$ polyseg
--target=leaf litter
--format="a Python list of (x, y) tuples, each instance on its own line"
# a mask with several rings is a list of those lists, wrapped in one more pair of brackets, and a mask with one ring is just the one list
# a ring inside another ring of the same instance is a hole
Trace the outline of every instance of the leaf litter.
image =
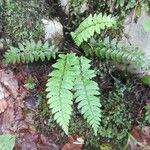
[[(49, 140), (50, 137), (47, 137), (42, 134), (38, 132), (31, 126), (34, 122), (34, 117), (35, 113), (34, 108), (33, 106), (31, 110), (31, 106), (28, 104), (28, 100), (25, 104), (24, 99), (28, 94), (28, 91), (20, 84), (18, 83), (21, 83), (18, 78), (19, 77), (23, 78), (23, 75), (21, 71), (16, 77), (11, 69), (1, 69), (0, 72), (0, 134), (11, 134), (16, 136), (16, 142), (14, 150), (59, 150), (59, 148), (56, 144)], [(27, 110), (27, 109), (32, 111), (24, 111)]]

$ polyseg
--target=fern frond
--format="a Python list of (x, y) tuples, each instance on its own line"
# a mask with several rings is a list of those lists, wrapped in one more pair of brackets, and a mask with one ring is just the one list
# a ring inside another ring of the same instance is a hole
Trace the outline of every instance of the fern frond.
[(90, 15), (82, 22), (76, 30), (75, 32), (71, 32), (71, 35), (73, 39), (78, 46), (80, 46), (83, 41), (87, 41), (90, 37), (94, 35), (95, 32), (99, 34), (100, 34), (101, 30), (105, 29), (106, 27), (108, 28), (113, 27), (116, 23), (116, 22), (115, 18), (110, 16), (111, 15), (105, 16), (107, 15), (102, 16), (101, 12), (99, 15), (95, 14), (93, 15), (95, 16)]
[(46, 85), (47, 87), (46, 91), (49, 93), (47, 95), (49, 107), (52, 109), (52, 113), (54, 116), (54, 118), (56, 121), (62, 128), (65, 132), (67, 134), (68, 134), (68, 130), (69, 122), (71, 115), (72, 110), (71, 105), (72, 105), (73, 95), (71, 91), (73, 87), (75, 78), (74, 64), (75, 66), (78, 62), (78, 61), (77, 57), (73, 54), (68, 54), (66, 55), (60, 55), (60, 59), (58, 59), (56, 63), (53, 66), (54, 70), (49, 74), (50, 78), (47, 83)]
[(73, 54), (68, 54), (66, 55), (60, 55), (60, 57), (57, 62), (53, 65), (54, 70), (49, 74), (50, 78), (48, 81), (46, 86), (47, 86), (46, 90), (48, 93), (47, 95), (49, 107), (50, 107), (54, 116), (54, 120), (60, 125), (67, 135), (68, 133), (68, 128), (72, 110), (71, 106), (73, 102), (73, 94), (72, 90), (74, 90), (74, 95), (76, 103), (78, 103), (78, 109), (80, 110), (84, 117), (87, 121), (92, 127), (96, 136), (97, 132), (100, 122), (101, 113), (100, 109), (101, 105), (98, 96), (100, 95), (99, 90), (97, 83), (92, 80), (93, 77), (95, 77), (94, 71), (90, 69), (90, 60), (89, 60), (84, 57), (79, 58)]
[(85, 51), (86, 55), (95, 55), (98, 57), (103, 58), (108, 60), (112, 60), (114, 62), (126, 64), (130, 64), (136, 67), (136, 68), (140, 68), (146, 70), (150, 69), (150, 58), (146, 57), (144, 53), (140, 50), (137, 48), (130, 46), (124, 46), (122, 42), (118, 42), (118, 40), (116, 39), (111, 40), (108, 38), (106, 38), (102, 41), (94, 41), (89, 44), (90, 46), (83, 47), (84, 51)]
[(79, 63), (76, 67), (78, 69), (76, 69), (78, 74), (75, 81), (75, 85), (74, 87), (75, 93), (74, 95), (76, 99), (76, 103), (78, 103), (78, 108), (81, 112), (82, 115), (83, 113), (84, 118), (88, 120), (87, 121), (92, 127), (96, 136), (98, 129), (98, 128), (100, 124), (101, 113), (100, 108), (101, 106), (100, 101), (98, 96), (100, 95), (99, 90), (97, 83), (92, 80), (93, 77), (95, 77), (94, 71), (92, 70), (90, 70), (90, 60), (86, 59), (85, 57), (81, 57)]
[(58, 52), (58, 48), (56, 48), (53, 46), (50, 47), (47, 41), (43, 45), (41, 41), (38, 41), (37, 43), (33, 40), (29, 41), (27, 41), (22, 44), (20, 43), (18, 44), (18, 48), (16, 47), (10, 47), (10, 48), (4, 55), (4, 62), (10, 64), (10, 63), (13, 64), (22, 62), (23, 63), (27, 63), (36, 61), (40, 60), (43, 61), (47, 59), (48, 60), (50, 60), (51, 57), (55, 58), (56, 53)]

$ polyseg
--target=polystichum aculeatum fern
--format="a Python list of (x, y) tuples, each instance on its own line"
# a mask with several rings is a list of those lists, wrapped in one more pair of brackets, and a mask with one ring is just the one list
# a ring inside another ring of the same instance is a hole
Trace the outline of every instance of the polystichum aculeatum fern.
[(110, 38), (108, 37), (103, 40), (95, 41), (94, 39), (90, 40), (93, 42), (88, 42), (89, 46), (81, 47), (83, 48), (86, 55), (95, 55), (98, 57), (103, 58), (101, 59), (111, 60), (114, 62), (126, 64), (129, 64), (135, 66), (136, 68), (140, 68), (146, 70), (150, 69), (150, 58), (146, 57), (146, 55), (139, 49), (132, 46), (126, 45), (125, 47), (122, 42), (115, 39), (110, 40)]
[(33, 40), (29, 40), (31, 41), (27, 41), (22, 44), (20, 43), (18, 44), (18, 48), (16, 47), (10, 47), (10, 48), (4, 55), (4, 61), (5, 63), (9, 63), (13, 64), (22, 62), (23, 63), (27, 63), (36, 61), (40, 60), (43, 61), (47, 59), (48, 60), (50, 60), (51, 57), (55, 58), (56, 53), (58, 52), (58, 48), (57, 48), (53, 46), (49, 46), (48, 42), (45, 42), (44, 44), (40, 41), (37, 42), (37, 43)]
[(68, 134), (68, 130), (70, 118), (71, 117), (73, 98), (73, 94), (72, 90), (74, 90), (74, 94), (75, 102), (78, 103), (78, 109), (80, 110), (84, 117), (91, 126), (93, 129), (96, 136), (98, 128), (99, 127), (101, 114), (100, 107), (100, 101), (98, 97), (99, 93), (99, 89), (97, 83), (92, 80), (93, 77), (95, 77), (94, 71), (90, 69), (90, 61), (84, 57), (78, 57), (73, 54), (68, 54), (66, 55), (62, 55), (58, 56), (60, 57), (57, 61), (53, 66), (54, 70), (49, 74), (50, 77), (47, 83), (47, 87), (46, 91), (49, 93), (47, 95), (49, 107), (51, 108), (53, 116), (56, 121), (62, 128), (66, 134)]
[(100, 13), (99, 15), (95, 14), (93, 15), (95, 16), (90, 15), (82, 22), (81, 22), (79, 26), (76, 30), (75, 32), (71, 32), (71, 35), (77, 45), (80, 46), (83, 41), (87, 41), (90, 37), (94, 35), (95, 32), (99, 34), (100, 34), (101, 30), (104, 30), (102, 29), (113, 27), (116, 23), (116, 19), (110, 15), (106, 16), (108, 15), (103, 15)]

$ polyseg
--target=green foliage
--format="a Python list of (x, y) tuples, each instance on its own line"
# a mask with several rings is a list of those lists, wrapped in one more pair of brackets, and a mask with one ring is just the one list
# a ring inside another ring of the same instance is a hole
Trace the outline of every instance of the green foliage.
[(5, 135), (0, 135), (0, 150), (13, 150), (13, 149), (15, 145), (15, 136), (13, 135), (7, 134), (3, 134)]
[(52, 109), (52, 114), (54, 114), (54, 118), (58, 124), (62, 127), (66, 134), (68, 134), (69, 121), (70, 121), (71, 116), (73, 99), (73, 95), (72, 90), (74, 90), (75, 91), (74, 96), (76, 103), (78, 103), (78, 109), (80, 110), (84, 117), (87, 121), (92, 127), (94, 131), (95, 135), (96, 135), (99, 125), (101, 115), (100, 114), (100, 103), (99, 98), (95, 97), (99, 94), (98, 90), (98, 86), (92, 79), (95, 75), (93, 71), (94, 70), (90, 70), (90, 61), (87, 59), (83, 57), (79, 58), (73, 54), (69, 54), (65, 55), (60, 55), (60, 59), (58, 59), (56, 63), (53, 65), (54, 69), (49, 75), (50, 77), (47, 83), (47, 87), (46, 91), (49, 93), (47, 95), (49, 107)]
[(147, 85), (150, 85), (150, 75), (144, 75), (142, 78), (142, 82)]
[(42, 1), (32, 0), (28, 1), (12, 0), (2, 0), (2, 7), (6, 9), (3, 9), (2, 12), (3, 16), (2, 21), (2, 25), (4, 30), (3, 32), (4, 38), (7, 38), (11, 40), (11, 42), (15, 43), (24, 41), (25, 40), (33, 38), (34, 39), (38, 39), (42, 36), (43, 28), (42, 22), (41, 20), (43, 16), (43, 8)]
[[(67, 135), (68, 133), (71, 118), (73, 101), (75, 101), (78, 108), (83, 117), (92, 128), (95, 135), (99, 134), (96, 139), (90, 132), (90, 127), (83, 123), (85, 131), (81, 133), (89, 134), (87, 141), (94, 147), (99, 148), (100, 142), (103, 138), (108, 141), (105, 143), (111, 143), (114, 147), (118, 147), (121, 149), (127, 138), (131, 125), (133, 112), (131, 112), (132, 102), (128, 99), (125, 98), (125, 93), (130, 91), (131, 89), (124, 85), (120, 82), (116, 82), (109, 93), (109, 96), (100, 95), (98, 86), (96, 82), (92, 80), (95, 76), (94, 71), (90, 69), (90, 61), (84, 57), (78, 57), (73, 54), (68, 54), (66, 55), (59, 55), (59, 58), (53, 66), (54, 70), (50, 73), (46, 88), (49, 107), (51, 109), (54, 119), (62, 128)], [(150, 69), (150, 61), (146, 58), (142, 52), (135, 48), (125, 46), (115, 39), (111, 40), (107, 39), (99, 41), (91, 41), (87, 44), (86, 42), (97, 32), (102, 37), (113, 32), (108, 33), (106, 29), (116, 26), (116, 18), (106, 14), (112, 13), (120, 19), (118, 21), (122, 27), (121, 21), (128, 11), (134, 8), (135, 17), (139, 16), (142, 5), (150, 3), (143, 0), (139, 1), (133, 0), (129, 1), (123, 0), (70, 0), (73, 5), (69, 9), (70, 12), (66, 20), (66, 16), (60, 15), (61, 22), (66, 22), (62, 25), (68, 30), (73, 30), (75, 26), (89, 14), (92, 13), (95, 15), (89, 15), (71, 35), (77, 45), (82, 47), (87, 56), (91, 56), (95, 55), (99, 58), (119, 63), (128, 64), (145, 69)], [(0, 38), (2, 33), (3, 40), (9, 39), (14, 44), (29, 39), (42, 39), (43, 29), (41, 20), (45, 14), (48, 18), (49, 11), (43, 13), (44, 7), (44, 2), (40, 0), (21, 1), (19, 0), (2, 0), (0, 3), (0, 29), (4, 29), (0, 33)], [(27, 63), (40, 60), (42, 61), (51, 59), (49, 58), (55, 58), (58, 48), (50, 47), (47, 42), (43, 44), (41, 41), (36, 42), (32, 40), (18, 45), (18, 47), (12, 47), (5, 53), (4, 57), (6, 63)], [(7, 149), (11, 144), (11, 142), (4, 141), (10, 139), (7, 135), (7, 138), (0, 136), (0, 150), (1, 148), (1, 144), (7, 143)], [(48, 115), (48, 109), (46, 101), (41, 107), (42, 116)], [(86, 13), (81, 15), (80, 11), (82, 7), (82, 4), (87, 3), (89, 8)], [(150, 107), (148, 103), (146, 107), (146, 120), (150, 122)], [(31, 89), (34, 87), (33, 80), (29, 79), (25, 85), (26, 87)], [(60, 6), (53, 6), (59, 3), (52, 1), (51, 12)], [(149, 21), (147, 21), (144, 26), (145, 30), (149, 32)], [(142, 80), (149, 83), (149, 77), (147, 77)], [(79, 127), (80, 129), (81, 126), (77, 121), (75, 125)], [(99, 14), (98, 16), (97, 13), (101, 12), (106, 15)], [(123, 28), (118, 28), (117, 32), (121, 30)], [(51, 119), (50, 124), (54, 121)], [(106, 77), (105, 81), (108, 82)], [(49, 16), (50, 19), (53, 16)]]
[(87, 41), (90, 37), (94, 35), (95, 32), (99, 34), (100, 34), (101, 30), (104, 30), (105, 28), (109, 28), (114, 26), (116, 23), (116, 22), (115, 18), (110, 16), (111, 15), (103, 15), (103, 17), (101, 13), (98, 15), (94, 14), (94, 16), (90, 15), (82, 22), (81, 22), (79, 26), (76, 30), (75, 32), (71, 32), (71, 35), (73, 39), (78, 46), (80, 46), (83, 41)]
[(25, 81), (24, 87), (28, 89), (29, 90), (33, 90), (34, 89), (36, 85), (32, 76), (28, 76), (30, 77), (26, 80)]
[(150, 18), (146, 20), (144, 24), (144, 29), (146, 32), (150, 32)]
[(132, 100), (128, 100), (126, 97), (126, 95), (130, 90), (131, 92), (131, 85), (125, 85), (118, 81), (115, 81), (115, 83), (113, 87), (112, 86), (112, 91), (109, 92), (109, 97), (104, 97), (103, 101), (102, 102), (103, 113), (102, 114), (102, 122), (99, 131), (100, 136), (103, 137), (108, 138), (111, 143), (113, 146), (114, 147), (118, 147), (122, 148), (123, 146), (126, 142), (128, 135), (128, 131), (130, 130), (133, 117), (132, 115), (133, 107), (132, 107), (134, 102)]
[[(114, 150), (121, 150), (124, 146), (124, 144), (126, 144), (128, 138), (128, 134), (131, 128), (133, 119), (134, 119), (133, 113), (134, 111), (133, 106), (135, 105), (134, 96), (130, 97), (130, 93), (132, 89), (132, 85), (128, 83), (126, 84), (121, 83), (121, 82), (116, 80), (114, 84), (115, 85), (112, 85), (111, 89), (103, 89), (103, 87), (101, 87), (101, 106), (102, 104), (101, 111), (102, 109), (101, 116), (101, 123), (98, 131), (96, 139), (90, 127), (79, 115), (79, 114), (78, 110), (75, 110), (71, 119), (70, 129), (71, 128), (70, 134), (79, 133), (79, 135), (83, 135), (85, 137), (85, 141), (84, 148), (87, 150), (98, 150), (100, 146), (100, 145), (104, 144), (108, 143), (107, 144), (111, 145)], [(109, 82), (107, 77), (107, 80), (104, 79), (104, 83)], [(108, 85), (112, 84), (113, 83), (108, 83)], [(103, 81), (98, 81), (101, 82)]]
[(107, 144), (103, 144), (101, 145), (100, 146), (100, 150), (112, 150), (112, 149), (111, 145)]
[(146, 110), (145, 116), (145, 120), (149, 122), (150, 124), (150, 103), (145, 106)]
[(118, 42), (117, 39), (110, 40), (108, 37), (103, 40), (95, 41), (96, 40), (91, 40), (91, 43), (90, 41), (89, 46), (83, 46), (83, 50), (84, 49), (86, 55), (97, 55), (95, 56), (102, 58), (100, 59), (111, 60), (114, 62), (126, 64), (130, 64), (136, 67), (137, 68), (141, 68), (146, 70), (150, 69), (150, 59), (146, 57), (144, 53), (140, 50), (131, 46), (124, 46), (122, 42)]
[(144, 7), (144, 10), (147, 10), (149, 6), (150, 2), (146, 0), (139, 0), (141, 1), (133, 0), (128, 1), (126, 0), (96, 0), (98, 1), (92, 0), (88, 0), (88, 2), (91, 8), (94, 8), (89, 11), (96, 13), (101, 12), (110, 13), (114, 13), (112, 14), (116, 15), (120, 18), (119, 21), (121, 21), (126, 15), (127, 14), (132, 10), (136, 11), (135, 12), (135, 15), (137, 15), (137, 11), (138, 11)]
[(72, 16), (73, 14), (77, 16), (78, 15), (82, 13), (83, 13), (82, 10), (83, 5), (87, 3), (87, 0), (70, 0), (69, 3), (70, 6), (69, 11)]
[(73, 95), (71, 91), (72, 90), (75, 77), (74, 70), (73, 66), (75, 65), (77, 61), (75, 56), (71, 54), (66, 54), (68, 55), (60, 55), (60, 59), (57, 60), (57, 63), (56, 63), (52, 66), (56, 69), (50, 73), (48, 77), (52, 77), (48, 80), (46, 87), (47, 86), (46, 92), (47, 91), (48, 93), (47, 98), (49, 99), (48, 102), (49, 105), (52, 110), (52, 114), (54, 114), (54, 118), (57, 122), (62, 128), (65, 132), (67, 134), (68, 134), (68, 130), (69, 122), (71, 115), (72, 110), (71, 105), (72, 105)]
[(51, 58), (55, 58), (56, 53), (58, 52), (58, 48), (56, 48), (53, 46), (50, 47), (48, 43), (49, 42), (45, 42), (44, 44), (40, 41), (37, 42), (37, 43), (33, 40), (29, 41), (27, 41), (22, 44), (20, 43), (18, 44), (18, 48), (14, 47), (10, 47), (10, 51), (9, 49), (4, 55), (5, 60), (5, 63), (13, 63), (13, 64), (22, 62), (23, 63), (27, 63), (36, 61), (41, 60), (41, 61), (50, 60)]

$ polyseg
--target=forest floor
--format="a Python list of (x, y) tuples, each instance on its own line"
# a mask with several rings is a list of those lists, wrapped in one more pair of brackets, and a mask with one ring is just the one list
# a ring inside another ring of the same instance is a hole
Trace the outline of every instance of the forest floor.
[[(80, 150), (83, 144), (75, 146), (73, 143), (77, 138), (77, 136), (69, 137), (69, 144), (67, 138), (65, 142), (63, 137), (63, 140), (57, 127), (49, 127), (47, 123), (48, 121), (48, 116), (42, 117), (41, 116), (42, 113), (47, 114), (47, 105), (44, 104), (42, 99), (42, 104), (39, 109), (40, 98), (39, 94), (43, 92), (45, 88), (45, 84), (47, 80), (47, 76), (50, 71), (50, 67), (51, 63), (49, 62), (42, 63), (38, 62), (40, 63), (35, 63), (27, 65), (0, 65), (0, 89), (1, 93), (0, 97), (2, 100), (0, 106), (0, 134), (9, 133), (15, 134), (16, 140), (15, 150), (32, 150), (36, 149), (47, 150), (57, 150), (62, 149), (63, 145), (67, 143), (62, 150)], [(142, 143), (149, 145), (150, 143), (150, 128), (146, 127), (142, 132), (136, 127), (139, 119), (141, 118), (142, 109), (149, 100), (150, 102), (150, 96), (149, 87), (141, 85), (138, 85), (135, 89), (136, 95), (140, 101), (136, 103), (134, 110), (136, 116), (133, 122), (133, 126), (131, 130), (131, 135)], [(28, 90), (25, 85), (27, 80), (31, 75), (35, 81), (35, 86), (32, 90)], [(130, 146), (131, 150), (135, 148), (135, 143), (130, 139)], [(104, 90), (108, 88), (106, 84)]]

